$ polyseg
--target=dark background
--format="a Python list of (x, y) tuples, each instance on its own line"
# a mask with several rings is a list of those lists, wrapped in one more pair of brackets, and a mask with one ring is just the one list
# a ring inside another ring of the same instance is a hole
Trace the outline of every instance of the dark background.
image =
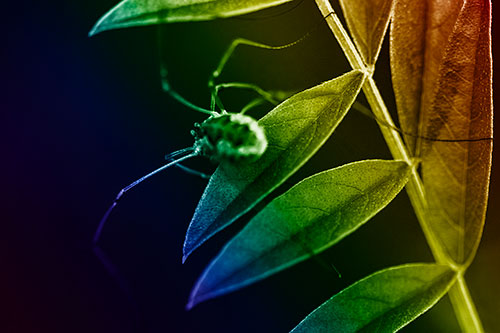
[[(342, 274), (341, 278), (312, 260), (235, 293), (203, 303), (187, 313), (184, 309), (191, 287), (205, 266), (223, 244), (245, 221), (239, 222), (207, 243), (182, 266), (181, 252), (185, 231), (206, 182), (172, 168), (130, 192), (121, 202), (104, 230), (101, 246), (120, 273), (122, 286), (105, 269), (92, 251), (90, 240), (99, 220), (119, 189), (163, 163), (164, 154), (193, 144), (189, 132), (194, 122), (203, 120), (203, 116), (183, 107), (161, 92), (159, 83), (156, 28), (138, 28), (111, 32), (89, 39), (87, 33), (95, 21), (116, 3), (111, 0), (24, 2), (4, 7), (4, 15), (1, 105), (2, 197), (0, 331), (8, 332), (288, 332), (306, 315), (336, 292), (378, 269), (409, 262), (433, 261), (405, 193), (401, 193), (394, 202), (364, 227), (320, 256), (321, 260), (334, 265)], [(223, 79), (255, 82), (268, 89), (301, 90), (348, 71), (349, 67), (334, 40), (311, 1), (306, 0), (293, 10), (282, 7), (238, 18), (203, 23), (173, 24), (165, 28), (167, 54), (165, 60), (170, 70), (170, 83), (189, 99), (208, 107), (207, 77), (232, 39), (242, 37), (277, 45), (293, 41), (312, 29), (311, 36), (295, 47), (281, 51), (241, 49), (230, 64)], [(500, 154), (498, 148), (495, 152), (489, 207), (484, 236), (476, 258), (466, 276), (487, 332), (500, 331), (500, 224)], [(346, 162), (369, 158), (390, 158), (374, 121), (351, 111), (332, 138), (308, 164), (282, 187), (281, 191), (305, 176)], [(406, 328), (405, 332), (457, 332), (458, 328), (449, 302), (446, 297), (434, 308)], [(387, 45), (385, 45), (375, 75), (390, 108), (394, 111), (387, 60)], [(226, 105), (237, 108), (244, 95), (229, 91), (222, 94)], [(198, 160), (192, 165), (209, 170), (213, 168), (208, 161)], [(499, 27), (494, 23), (494, 41)]]

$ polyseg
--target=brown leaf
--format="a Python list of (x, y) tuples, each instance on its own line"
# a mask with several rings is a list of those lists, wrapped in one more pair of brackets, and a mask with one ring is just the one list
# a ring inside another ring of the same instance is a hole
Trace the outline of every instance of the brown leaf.
[(398, 109), (398, 115), (403, 132), (411, 134), (404, 136), (411, 153), (416, 154), (416, 136), (419, 132), (419, 121), (422, 109), (427, 107), (427, 96), (432, 95), (436, 83), (438, 70), (443, 57), (444, 47), (453, 28), (459, 11), (462, 5), (462, 0), (445, 1), (441, 0), (395, 0), (393, 19), (390, 34), (390, 44), (391, 66), (394, 90)]
[(341, 7), (347, 22), (347, 24), (357, 48), (360, 52), (366, 65), (374, 65), (380, 51), (383, 39), (385, 35), (390, 19), (393, 0), (340, 0)]
[[(420, 137), (435, 138), (439, 140), (417, 139), (413, 147), (422, 156), (422, 175), (429, 208), (427, 217), (444, 254), (456, 264), (467, 265), (472, 259), (481, 236), (486, 210), (491, 163), (492, 143), (492, 123), (491, 22), (491, 2), (486, 0), (446, 1), (428, 0), (425, 5), (418, 1), (398, 0), (395, 9), (394, 25), (391, 31), (391, 58), (394, 83), (401, 123), (405, 131), (415, 133), (418, 127)], [(426, 16), (427, 24), (420, 24), (419, 29), (409, 27), (412, 17), (419, 20)], [(403, 32), (409, 37), (405, 42)]]

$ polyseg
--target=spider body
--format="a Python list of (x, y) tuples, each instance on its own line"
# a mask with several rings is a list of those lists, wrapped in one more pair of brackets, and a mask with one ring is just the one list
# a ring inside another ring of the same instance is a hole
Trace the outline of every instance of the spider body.
[(267, 140), (264, 131), (257, 121), (251, 117), (241, 114), (224, 112), (224, 113), (211, 116), (202, 123), (195, 123), (195, 129), (191, 132), (195, 139), (194, 148), (200, 152), (200, 155), (205, 156), (217, 162), (221, 162), (228, 161), (233, 162), (244, 161), (249, 162), (257, 160), (265, 151), (267, 147)]

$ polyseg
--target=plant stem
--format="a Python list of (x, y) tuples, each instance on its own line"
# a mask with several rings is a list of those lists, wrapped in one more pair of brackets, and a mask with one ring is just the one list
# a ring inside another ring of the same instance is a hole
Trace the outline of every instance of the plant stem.
[(449, 295), (454, 309), (457, 314), (458, 320), (463, 332), (484, 332), (483, 328), (473, 301), (470, 294), (462, 272), (457, 275), (457, 280), (450, 290)]
[[(364, 71), (369, 77), (363, 87), (363, 91), (371, 107), (372, 111), (378, 119), (380, 119), (389, 126), (380, 125), (380, 128), (389, 149), (394, 158), (403, 160), (411, 165), (415, 164), (411, 158), (399, 134), (395, 129), (394, 123), (372, 76), (372, 69), (367, 69), (360, 55), (338, 17), (335, 13), (328, 0), (315, 0), (318, 7), (323, 15), (328, 16), (326, 19), (329, 26), (345, 54), (352, 68)], [(407, 190), (415, 209), (418, 218), (422, 225), (425, 235), (433, 253), (437, 261), (441, 263), (447, 263), (447, 261), (438, 249), (438, 243), (433, 237), (426, 223), (424, 214), (426, 205), (422, 181), (414, 167), (411, 179), (407, 186)]]
[[(363, 91), (375, 116), (389, 126), (379, 125), (381, 131), (391, 153), (395, 159), (401, 159), (412, 165), (417, 165), (411, 157), (400, 135), (396, 130), (391, 116), (372, 76), (374, 70), (373, 65), (366, 66), (359, 53), (328, 0), (315, 0), (317, 6), (326, 20), (331, 30), (341, 47), (352, 68), (360, 70), (366, 73), (368, 78), (363, 87)], [(430, 228), (426, 217), (427, 205), (422, 181), (415, 167), (412, 172), (412, 176), (406, 186), (407, 192), (427, 241), (435, 259), (439, 263), (448, 265), (457, 272), (457, 282), (449, 291), (451, 301), (461, 327), (464, 332), (484, 332), (478, 315), (463, 276), (463, 268), (457, 265), (445, 255)]]

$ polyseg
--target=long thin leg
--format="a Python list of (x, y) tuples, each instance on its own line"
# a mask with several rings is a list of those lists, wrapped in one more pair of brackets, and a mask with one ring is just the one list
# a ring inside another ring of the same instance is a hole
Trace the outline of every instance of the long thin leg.
[(164, 59), (164, 40), (163, 27), (159, 25), (158, 30), (158, 54), (160, 66), (160, 77), (162, 90), (167, 93), (173, 98), (179, 102), (187, 107), (199, 112), (206, 114), (213, 115), (213, 112), (193, 104), (187, 100), (174, 90), (171, 87), (167, 79), (168, 73)]
[(250, 110), (267, 102), (264, 98), (260, 97), (259, 97), (252, 100), (241, 109), (240, 114), (244, 114)]
[(208, 85), (211, 90), (212, 98), (212, 109), (216, 105), (222, 110), (224, 110), (224, 107), (220, 99), (217, 94), (215, 81), (221, 74), (225, 66), (234, 52), (238, 46), (244, 45), (263, 49), (272, 50), (280, 50), (288, 48), (293, 46), (301, 42), (305, 39), (310, 35), (311, 31), (310, 31), (298, 39), (290, 43), (284, 45), (276, 46), (269, 45), (257, 42), (242, 38), (235, 39), (230, 45), (223, 55), (218, 65), (209, 78)]
[(194, 148), (187, 148), (174, 153), (172, 153), (176, 156), (188, 153), (188, 154), (168, 163), (165, 165), (151, 172), (130, 184), (119, 191), (115, 199), (102, 218), (94, 235), (93, 239), (93, 243), (96, 244), (99, 240), (104, 225), (110, 214), (121, 198), (125, 193), (140, 183), (154, 175), (170, 167), (190, 158), (200, 155), (198, 151), (194, 150)]
[(242, 38), (238, 38), (233, 41), (225, 52), (219, 63), (217, 67), (213, 72), (211, 76), (212, 80), (218, 78), (221, 74), (225, 66), (237, 47), (243, 45), (264, 49), (271, 50), (280, 50), (288, 48), (293, 46), (301, 42), (309, 36), (310, 32), (309, 32), (304, 35), (298, 39), (290, 43), (284, 45), (274, 46), (261, 43)]
[[(212, 176), (204, 173), (185, 166), (179, 163), (175, 165), (175, 166), (188, 173), (199, 177), (204, 179), (208, 179)], [(165, 156), (165, 159), (168, 161), (173, 161), (175, 160), (175, 156), (172, 156), (172, 154), (169, 154)]]
[[(267, 102), (275, 106), (286, 99), (290, 96), (296, 92), (294, 91), (267, 91), (254, 84), (241, 82), (230, 82), (226, 83), (220, 83), (215, 86), (215, 93), (218, 97), (219, 92), (223, 89), (228, 88), (232, 88), (247, 89), (252, 90), (257, 93), (260, 97), (251, 100), (248, 104), (244, 106), (240, 112), (242, 114), (246, 112), (250, 109), (265, 103)], [(212, 98), (212, 109), (214, 109), (215, 98)]]
[[(323, 22), (318, 22), (318, 24), (298, 39), (294, 41), (287, 44), (275, 46), (261, 43), (242, 38), (238, 38), (233, 41), (223, 55), (215, 71), (213, 71), (209, 81), (213, 82), (217, 78), (221, 75), (222, 71), (237, 47), (243, 45), (264, 49), (271, 50), (280, 50), (288, 48), (296, 45), (303, 41), (310, 36), (312, 32), (313, 32), (321, 26)], [(325, 16), (323, 19), (325, 19), (334, 13), (332, 12)]]
[[(284, 45), (274, 46), (261, 43), (242, 38), (235, 39), (230, 45), (225, 52), (220, 60), (218, 65), (211, 75), (208, 82), (209, 90), (210, 88), (212, 97), (211, 109), (214, 110), (216, 105), (220, 108), (219, 109), (224, 111), (225, 109), (220, 99), (217, 94), (215, 81), (221, 74), (225, 66), (234, 52), (238, 46), (243, 45), (264, 49), (271, 50), (280, 50), (288, 48), (294, 46), (298, 44), (307, 38), (317, 29), (324, 23), (321, 21), (314, 27), (298, 39), (290, 43)], [(325, 16), (324, 15), (323, 20), (336, 13), (332, 12)]]
[(274, 105), (278, 104), (279, 102), (271, 92), (266, 91), (258, 86), (254, 84), (241, 82), (229, 82), (227, 83), (222, 83), (215, 85), (214, 89), (216, 94), (219, 94), (220, 90), (230, 88), (246, 89), (251, 90), (255, 92), (263, 98), (270, 103)]
[(273, 105), (277, 105), (280, 101), (270, 92), (266, 91), (258, 86), (254, 84), (241, 82), (229, 82), (227, 83), (221, 83), (214, 86), (212, 90), (211, 97), (211, 109), (214, 110), (216, 105), (224, 111), (224, 107), (219, 97), (218, 97), (220, 90), (228, 88), (232, 88), (245, 89), (252, 90), (262, 97), (261, 98), (255, 99), (245, 106), (240, 113), (243, 113), (256, 106), (268, 102)]
[(145, 328), (141, 309), (140, 308), (129, 285), (129, 284), (109, 258), (101, 248), (96, 244), (94, 244), (92, 249), (94, 253), (98, 259), (103, 265), (105, 269), (112, 278), (117, 282), (118, 286), (127, 298), (131, 307), (134, 317), (134, 325), (135, 327), (134, 332), (143, 332)]
[(211, 175), (202, 172), (185, 166), (180, 164), (177, 164), (176, 167), (180, 168), (180, 169), (189, 174), (199, 177), (203, 179), (210, 179)]
[(369, 108), (360, 103), (356, 101), (353, 105), (353, 108), (358, 111), (362, 114), (374, 120), (381, 125), (392, 129), (404, 135), (406, 135), (424, 140), (442, 142), (471, 142), (486, 141), (490, 141), (494, 139), (491, 137), (485, 137), (462, 139), (451, 139), (432, 137), (422, 136), (415, 133), (411, 133), (406, 131), (404, 131), (397, 127), (387, 123), (383, 120), (378, 118)]

